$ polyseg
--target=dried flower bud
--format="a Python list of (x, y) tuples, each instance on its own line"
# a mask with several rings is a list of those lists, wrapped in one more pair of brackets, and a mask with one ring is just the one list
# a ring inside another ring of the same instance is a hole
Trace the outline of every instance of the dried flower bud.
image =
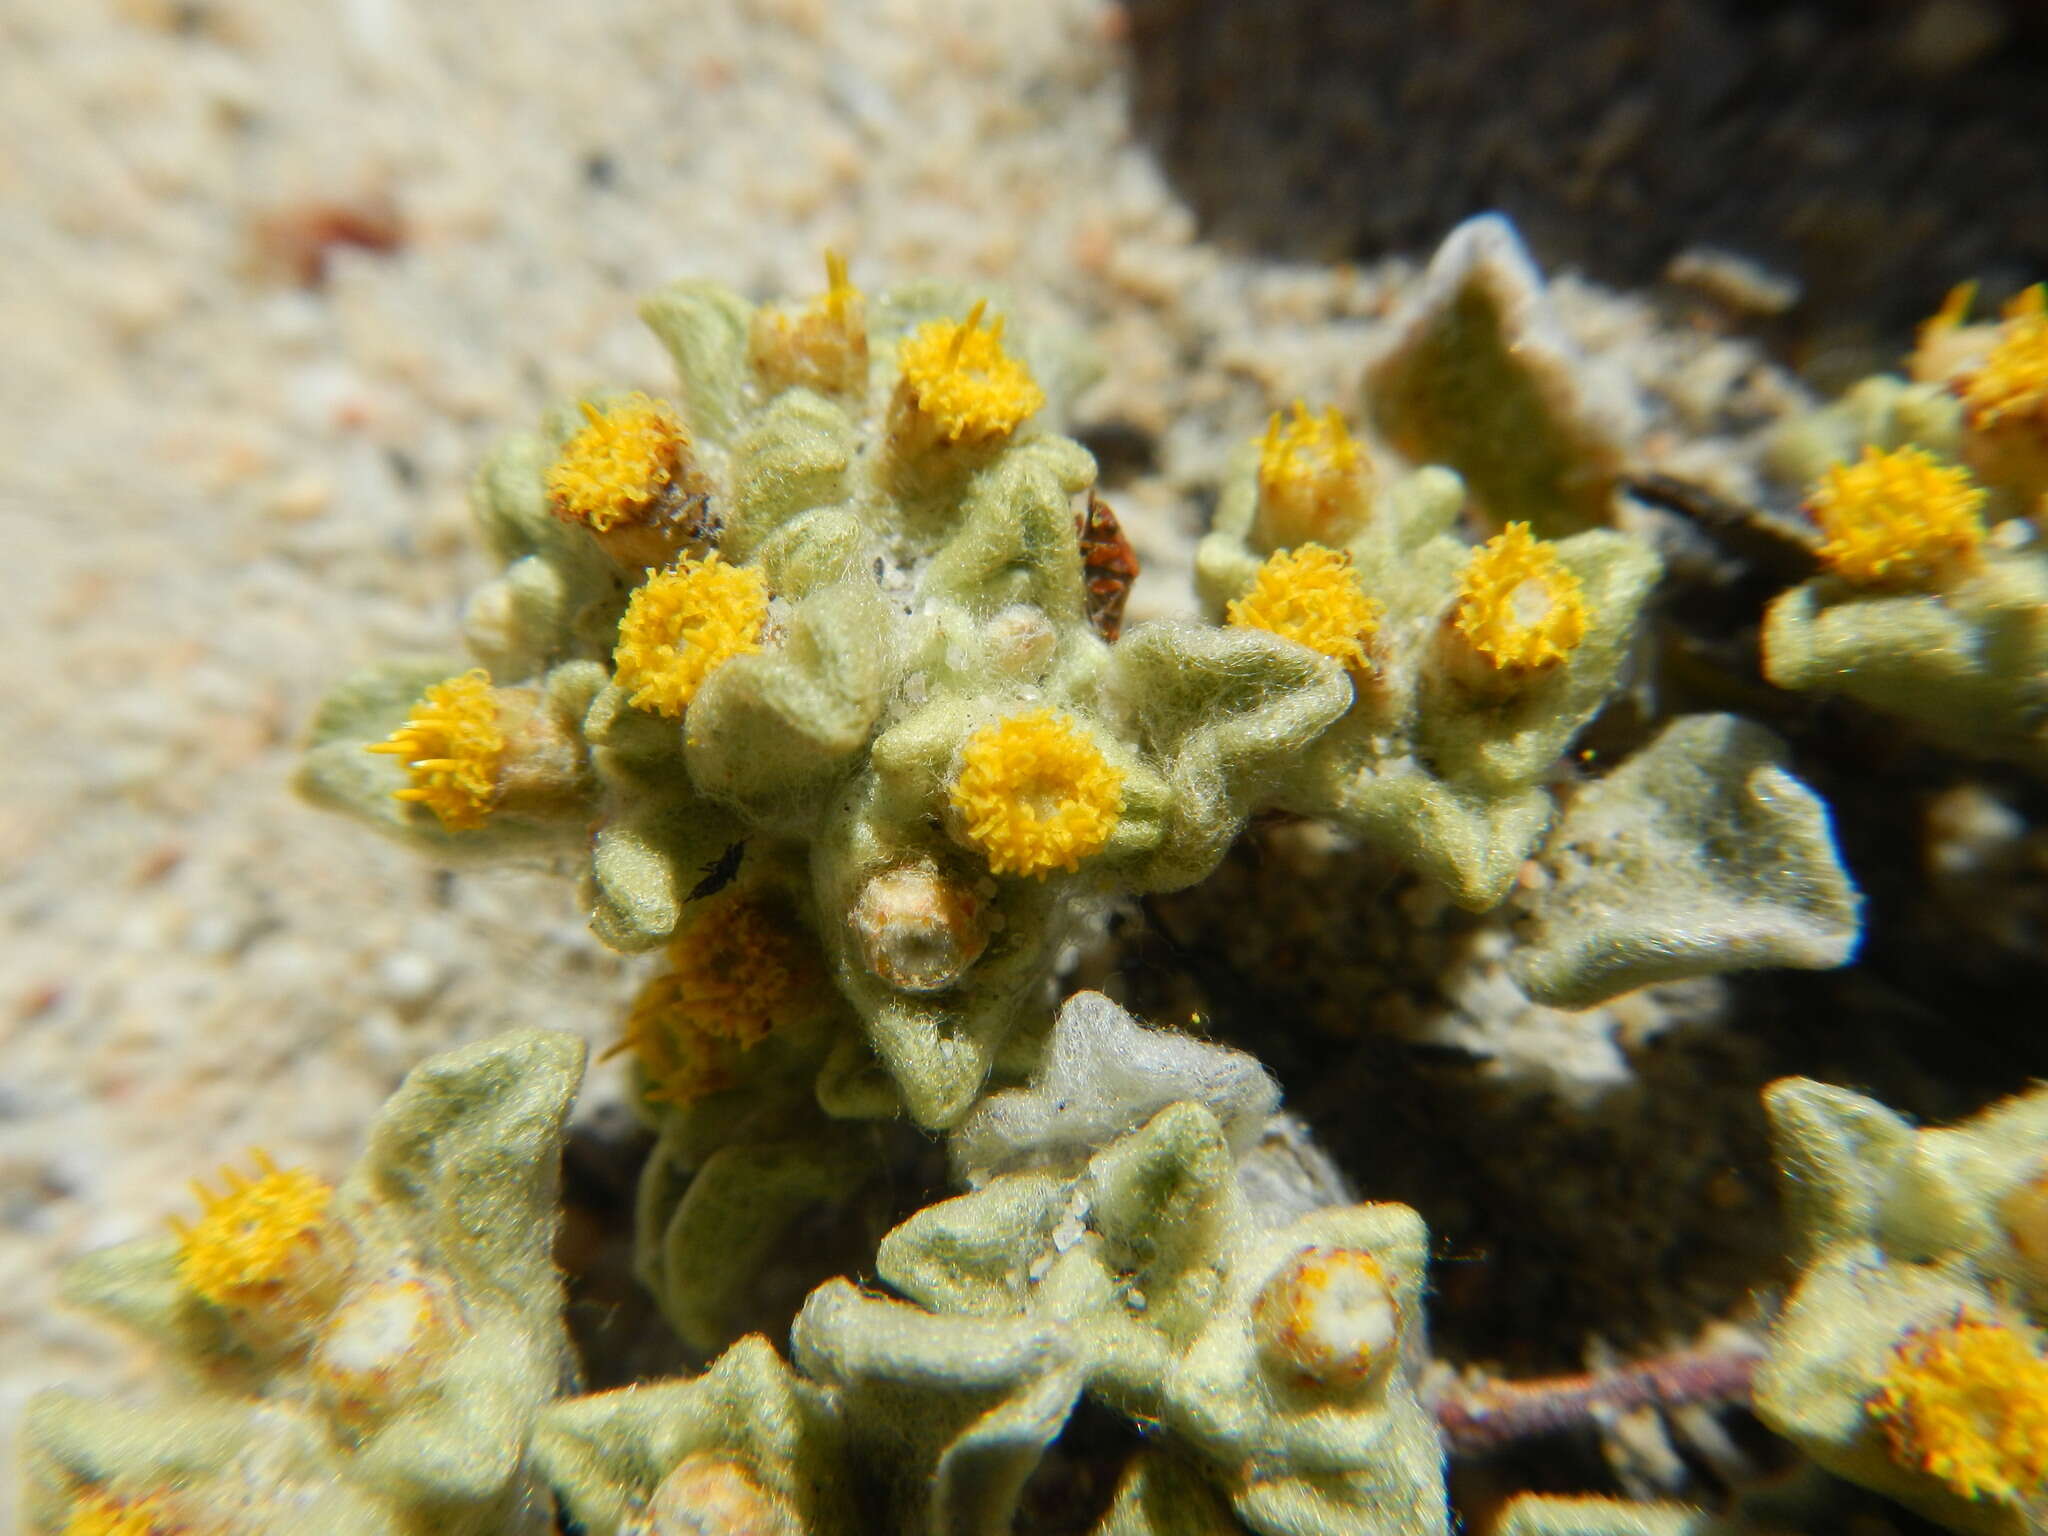
[(1315, 1247), (1298, 1254), (1265, 1285), (1253, 1307), (1253, 1322), (1263, 1359), (1274, 1372), (1331, 1387), (1354, 1385), (1378, 1374), (1397, 1351), (1401, 1318), (1399, 1306), (1383, 1269), (1370, 1254), (1355, 1249)]
[(941, 872), (935, 863), (929, 862), (890, 869), (872, 877), (863, 888), (851, 915), (863, 962), (871, 973), (892, 986), (911, 992), (935, 992), (954, 985), (978, 959), (989, 940), (986, 903), (970, 889)]

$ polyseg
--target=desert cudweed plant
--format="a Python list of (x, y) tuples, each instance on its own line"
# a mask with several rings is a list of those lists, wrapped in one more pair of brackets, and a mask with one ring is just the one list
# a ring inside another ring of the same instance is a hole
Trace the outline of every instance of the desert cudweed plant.
[[(542, 1531), (557, 1505), (591, 1533), (1002, 1532), (1032, 1471), (1085, 1397), (1143, 1428), (1099, 1532), (1442, 1533), (1444, 1443), (1423, 1398), (1425, 1228), (1411, 1209), (1355, 1200), (1250, 1057), (1139, 1024), (1091, 993), (1051, 1017), (1060, 951), (1113, 903), (1201, 880), (1257, 811), (1322, 819), (1409, 865), (1473, 911), (1519, 902), (1525, 934), (1511, 970), (1533, 997), (1576, 1007), (1655, 981), (1748, 965), (1838, 965), (1855, 945), (1858, 908), (1819, 804), (1763, 729), (1723, 715), (1678, 718), (1604, 778), (1568, 772), (1566, 753), (1631, 675), (1661, 561), (1614, 511), (1636, 421), (1562, 340), (1533, 267), (1503, 220), (1454, 234), (1366, 379), (1360, 420), (1298, 406), (1239, 453), (1197, 564), (1204, 619), (1119, 626), (1131, 563), (1062, 416), (1090, 372), (1073, 345), (1024, 325), (1001, 296), (921, 283), (864, 295), (836, 257), (811, 302), (762, 307), (712, 283), (675, 282), (642, 309), (677, 368), (673, 391), (595, 390), (500, 445), (477, 475), (472, 503), (496, 572), (465, 610), (465, 653), (388, 662), (340, 685), (315, 720), (301, 788), (440, 860), (544, 859), (577, 869), (594, 931), (617, 949), (661, 953), (616, 1041), (654, 1144), (637, 1195), (634, 1265), (687, 1345), (715, 1362), (693, 1378), (575, 1397), (549, 1246), (557, 1149), (581, 1049), (528, 1033), (431, 1060), (406, 1082), (342, 1184), (262, 1163), (211, 1191), (182, 1235), (85, 1260), (73, 1296), (158, 1342), (183, 1376), (160, 1408), (128, 1410), (47, 1398), (31, 1424), (33, 1517), (49, 1530)], [(2031, 1474), (2032, 1430), (1979, 1445), (1956, 1420), (1986, 1359), (2024, 1376), (2037, 1353), (2006, 1292), (1980, 1289), (1969, 1332), (1889, 1339), (1854, 1410), (1858, 1443), (1927, 1502), (2004, 1498)], [(788, 1359), (741, 1327), (755, 1284), (806, 1212), (855, 1200), (889, 1169), (884, 1138), (895, 1120), (943, 1134), (963, 1192), (914, 1214), (882, 1239), (871, 1288), (827, 1280), (802, 1307)], [(1992, 557), (1961, 471), (1913, 457), (1832, 490), (1841, 582), (1869, 572), (1944, 604)], [(1951, 428), (1989, 440), (2029, 411), (2030, 310), (1957, 365)], [(2002, 1192), (2015, 1275), (2048, 1247), (2048, 1195)], [(1566, 1513), (1557, 1529), (1694, 1529), (1658, 1510), (1634, 1526)]]

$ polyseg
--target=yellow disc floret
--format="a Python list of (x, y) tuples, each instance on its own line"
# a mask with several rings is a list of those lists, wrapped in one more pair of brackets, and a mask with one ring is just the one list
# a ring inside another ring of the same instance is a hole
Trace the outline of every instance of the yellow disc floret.
[(606, 1056), (630, 1049), (640, 1066), (648, 1100), (684, 1106), (734, 1085), (733, 1063), (739, 1053), (732, 1045), (706, 1030), (688, 1004), (675, 975), (664, 973), (651, 978), (634, 998), (620, 1040)]
[(488, 673), (478, 668), (429, 687), (401, 726), (386, 742), (370, 744), (365, 751), (403, 758), (412, 785), (392, 792), (395, 799), (427, 806), (448, 830), (471, 830), (484, 826), (496, 797), (498, 772), (507, 743), (498, 723), (498, 709)]
[(182, 1229), (178, 1268), (181, 1281), (196, 1294), (220, 1306), (245, 1306), (268, 1298), (305, 1258), (320, 1248), (333, 1187), (303, 1169), (279, 1169), (261, 1151), (252, 1154), (261, 1176), (252, 1182), (233, 1169), (222, 1169), (228, 1192), (217, 1195), (195, 1181), (193, 1187), (204, 1208), (200, 1221)]
[(1912, 1334), (1900, 1346), (1867, 1410), (1884, 1428), (1896, 1460), (1935, 1476), (1963, 1498), (2039, 1499), (2048, 1475), (2048, 1365), (2028, 1339), (2012, 1329), (1964, 1317), (1947, 1326)]
[(1250, 592), (1227, 605), (1226, 615), (1229, 625), (1265, 630), (1329, 656), (1355, 672), (1369, 668), (1368, 645), (1377, 628), (1380, 607), (1361, 590), (1349, 556), (1312, 543), (1272, 555), (1260, 568)]
[(853, 393), (865, 385), (869, 358), (864, 296), (849, 280), (845, 259), (838, 251), (826, 250), (827, 290), (797, 314), (767, 307), (756, 311), (750, 326), (750, 353), (755, 369), (771, 392), (800, 386), (830, 393)]
[(898, 357), (903, 392), (916, 413), (930, 423), (937, 436), (949, 442), (984, 442), (1006, 436), (1045, 404), (1045, 396), (1024, 364), (1002, 348), (1003, 317), (982, 329), (985, 302), (976, 302), (964, 322), (939, 319), (926, 323), (900, 345)]
[(714, 670), (736, 655), (759, 651), (768, 611), (766, 580), (757, 569), (731, 566), (715, 553), (701, 560), (685, 559), (670, 569), (651, 575), (633, 594), (621, 622), (614, 655), (617, 683), (630, 691), (630, 702), (636, 707), (678, 718)]
[(159, 1501), (152, 1498), (120, 1500), (98, 1491), (86, 1491), (74, 1501), (60, 1536), (166, 1536), (180, 1528), (171, 1522)]
[(1588, 620), (1579, 577), (1563, 565), (1551, 544), (1532, 536), (1528, 523), (1515, 521), (1468, 556), (1460, 578), (1454, 625), (1473, 649), (1499, 671), (1526, 671), (1563, 661), (1585, 638)]
[(636, 998), (617, 1049), (632, 1049), (642, 1068), (649, 1098), (684, 1105), (731, 1085), (735, 1060), (774, 1031), (809, 1014), (826, 994), (823, 969), (811, 936), (779, 907), (754, 895), (735, 895), (704, 905), (668, 948), (670, 970), (651, 979)]
[(680, 999), (697, 1015), (701, 1029), (715, 1036), (751, 1046), (818, 1000), (823, 972), (810, 934), (770, 900), (742, 893), (704, 907), (669, 946), (668, 955)]
[(689, 439), (673, 408), (638, 391), (601, 408), (584, 401), (580, 406), (587, 424), (565, 445), (545, 476), (551, 509), (556, 517), (605, 534), (620, 524), (642, 520), (662, 498), (676, 478)]
[(961, 751), (961, 765), (949, 791), (950, 806), (960, 815), (965, 839), (985, 856), (992, 873), (1043, 877), (1052, 869), (1076, 870), (1080, 860), (1102, 849), (1121, 815), (1123, 773), (1109, 762), (1089, 734), (1075, 720), (1047, 708), (1001, 720), (973, 732)]
[(815, 306), (825, 319), (843, 329), (854, 321), (863, 302), (863, 295), (850, 281), (846, 260), (841, 252), (828, 248), (824, 254), (828, 289)]
[(2035, 284), (2008, 304), (1996, 343), (1981, 365), (1956, 380), (1956, 391), (1964, 405), (1970, 426), (1976, 431), (1990, 431), (2004, 425), (2023, 422), (2033, 424), (2048, 434), (2048, 286)]
[(1921, 449), (1908, 447), (1886, 452), (1867, 446), (1859, 464), (1831, 466), (1811, 492), (1807, 503), (1825, 538), (1819, 554), (1831, 571), (1849, 582), (1874, 585), (1924, 582), (1973, 557), (1986, 538), (1980, 511), (1986, 496), (1965, 470), (1943, 464)]
[(1334, 407), (1315, 417), (1297, 399), (1291, 421), (1274, 412), (1260, 448), (1258, 472), (1260, 530), (1269, 545), (1290, 546), (1311, 539), (1345, 537), (1362, 517), (1371, 480), (1371, 466)]

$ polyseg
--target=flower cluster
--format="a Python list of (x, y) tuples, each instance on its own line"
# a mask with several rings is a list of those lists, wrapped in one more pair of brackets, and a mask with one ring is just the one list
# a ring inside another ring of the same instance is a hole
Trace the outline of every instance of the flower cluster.
[(1562, 661), (1586, 636), (1588, 619), (1579, 578), (1560, 562), (1551, 543), (1533, 537), (1528, 523), (1513, 522), (1471, 554), (1461, 573), (1453, 624), (1466, 641), (1499, 672), (1526, 672)]
[(2048, 430), (2048, 285), (2036, 284), (2020, 293), (2006, 308), (1996, 343), (1980, 365), (1960, 376), (1954, 385), (1974, 430), (1988, 431), (2010, 422), (2028, 421)]
[(652, 575), (633, 593), (620, 624), (614, 656), (617, 683), (630, 691), (630, 702), (636, 707), (679, 718), (713, 671), (736, 655), (759, 651), (768, 611), (766, 580), (758, 569), (731, 566), (714, 553), (701, 560), (685, 559), (670, 569)]
[(421, 1272), (407, 1267), (356, 1290), (330, 1315), (311, 1361), (313, 1373), (338, 1416), (357, 1428), (372, 1424), (392, 1402), (418, 1383), (431, 1361), (444, 1353), (461, 1324), (444, 1289), (428, 1281)]
[(1280, 547), (1313, 539), (1340, 539), (1363, 512), (1371, 486), (1371, 465), (1333, 406), (1319, 416), (1311, 416), (1302, 401), (1295, 401), (1291, 421), (1274, 412), (1260, 446), (1258, 469), (1259, 522), (1268, 542)]
[(1043, 877), (1055, 868), (1075, 873), (1081, 860), (1099, 851), (1110, 838), (1122, 809), (1122, 772), (1110, 764), (1088, 733), (1072, 719), (1048, 708), (1008, 718), (977, 730), (966, 742), (949, 794), (951, 806), (960, 815), (966, 840), (986, 857), (991, 873)]
[(165, 1536), (179, 1528), (170, 1522), (160, 1502), (154, 1499), (120, 1500), (99, 1492), (86, 1492), (76, 1500), (61, 1536)]
[(1265, 630), (1337, 660), (1353, 673), (1370, 669), (1369, 645), (1378, 627), (1379, 607), (1360, 587), (1349, 555), (1311, 543), (1273, 555), (1260, 567), (1251, 591), (1226, 605), (1229, 625)]
[(983, 330), (984, 301), (976, 301), (965, 321), (935, 320), (925, 324), (901, 344), (898, 355), (903, 400), (947, 442), (985, 442), (1006, 437), (1045, 404), (1045, 396), (1025, 365), (1002, 348), (1003, 316)]
[(1294, 1257), (1262, 1290), (1254, 1307), (1253, 1322), (1266, 1358), (1286, 1374), (1334, 1386), (1362, 1381), (1386, 1365), (1400, 1335), (1401, 1311), (1385, 1271), (1371, 1254), (1353, 1249), (1316, 1246)]
[(854, 393), (866, 385), (869, 355), (864, 295), (850, 282), (845, 261), (840, 252), (826, 251), (827, 290), (796, 315), (770, 307), (757, 311), (750, 326), (749, 347), (752, 364), (770, 390), (806, 387), (830, 394)]
[(635, 1000), (617, 1050), (631, 1049), (644, 1072), (649, 1100), (685, 1105), (731, 1085), (738, 1056), (812, 1009), (826, 993), (823, 968), (809, 935), (771, 901), (750, 893), (734, 893), (706, 905), (668, 947), (669, 970), (651, 979)]
[(221, 1171), (229, 1192), (219, 1196), (195, 1182), (193, 1186), (204, 1208), (200, 1221), (182, 1229), (178, 1276), (192, 1291), (219, 1306), (244, 1305), (261, 1299), (286, 1279), (302, 1256), (320, 1242), (332, 1193), (331, 1186), (303, 1169), (279, 1169), (262, 1151), (251, 1153), (262, 1176), (252, 1182), (230, 1167)]
[(676, 480), (689, 440), (677, 413), (667, 404), (637, 391), (602, 409), (586, 401), (580, 405), (587, 425), (568, 442), (545, 475), (551, 510), (561, 521), (584, 525), (597, 533), (608, 533), (620, 524), (644, 521)]
[(394, 791), (394, 799), (426, 805), (448, 831), (473, 830), (485, 824), (496, 798), (498, 773), (507, 742), (498, 724), (498, 708), (489, 675), (479, 668), (430, 686), (399, 729), (386, 741), (365, 747), (371, 753), (401, 757), (410, 775), (411, 786)]
[(1830, 466), (1806, 503), (1824, 535), (1820, 556), (1832, 572), (1852, 583), (1870, 585), (1925, 583), (1975, 556), (1986, 534), (1980, 513), (1986, 496), (1963, 469), (1943, 464), (1922, 449), (1907, 447), (1887, 452), (1867, 445), (1858, 464)]
[(2048, 1477), (2048, 1365), (2031, 1342), (2010, 1328), (1963, 1317), (1946, 1327), (1914, 1333), (1901, 1345), (1867, 1411), (1883, 1425), (1897, 1460), (1936, 1476), (1965, 1499), (2038, 1497)]

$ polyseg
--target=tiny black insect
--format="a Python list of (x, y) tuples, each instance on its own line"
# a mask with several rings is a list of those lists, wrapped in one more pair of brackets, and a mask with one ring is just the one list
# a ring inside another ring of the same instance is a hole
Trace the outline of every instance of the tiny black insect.
[(728, 845), (720, 855), (703, 866), (704, 876), (688, 893), (687, 900), (694, 901), (711, 896), (723, 889), (733, 880), (739, 869), (746, 845), (743, 840)]

